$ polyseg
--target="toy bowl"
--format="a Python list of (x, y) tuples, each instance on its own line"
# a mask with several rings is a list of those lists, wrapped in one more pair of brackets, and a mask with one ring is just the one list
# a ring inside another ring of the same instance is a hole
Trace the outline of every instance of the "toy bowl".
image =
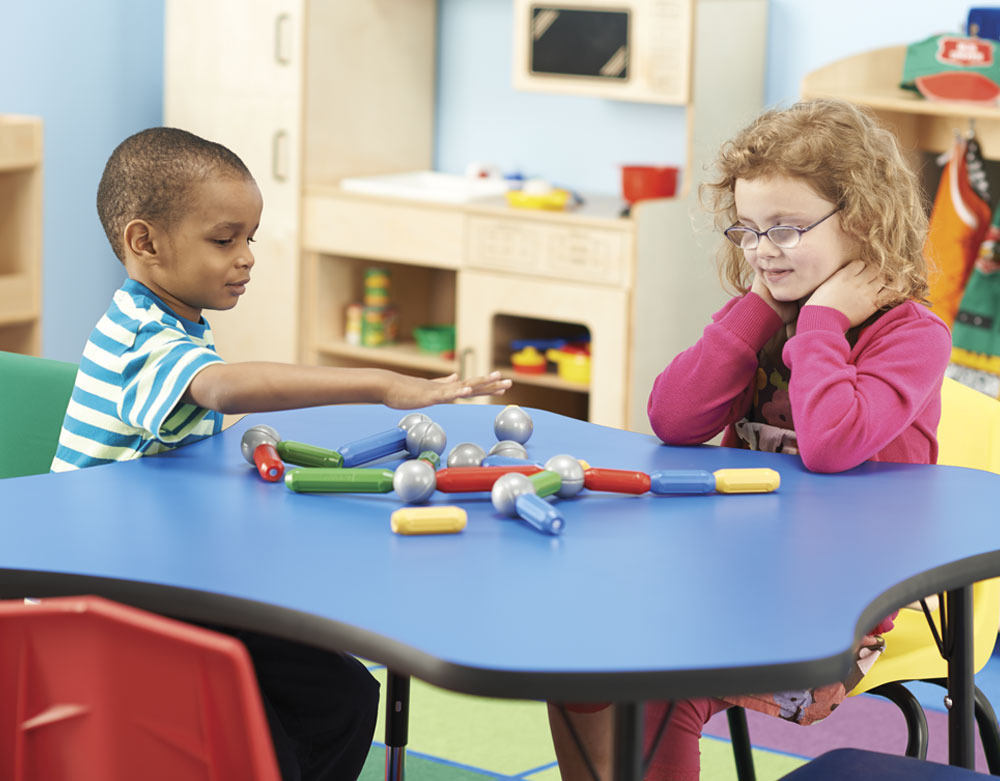
[(573, 348), (569, 349), (564, 348), (560, 349), (550, 349), (546, 351), (546, 357), (556, 364), (558, 376), (566, 381), (585, 385), (590, 383), (591, 367), (591, 357), (585, 350)]
[(545, 357), (534, 346), (528, 346), (523, 349), (510, 355), (511, 364), (515, 372), (526, 374), (544, 374), (547, 369), (547, 362)]
[(570, 191), (563, 189), (553, 189), (545, 193), (526, 193), (521, 190), (507, 190), (506, 197), (509, 205), (519, 208), (525, 208), (551, 210), (564, 210), (570, 198)]
[(643, 200), (673, 197), (676, 193), (678, 175), (679, 171), (678, 167), (667, 166), (624, 165), (622, 169), (622, 193), (625, 200), (630, 204)]
[(418, 348), (421, 352), (437, 354), (454, 351), (455, 345), (455, 325), (427, 325), (414, 328), (413, 332)]

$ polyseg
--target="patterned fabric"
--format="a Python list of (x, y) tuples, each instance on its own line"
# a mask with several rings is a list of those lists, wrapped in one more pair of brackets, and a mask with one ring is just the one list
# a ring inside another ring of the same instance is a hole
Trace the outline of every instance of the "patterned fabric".
[(204, 319), (197, 324), (180, 317), (143, 285), (129, 279), (115, 294), (110, 306), (93, 331), (85, 347), (51, 470), (61, 472), (153, 454), (194, 442), (221, 431), (223, 414), (179, 402), (194, 376), (206, 366), (223, 361), (215, 351), (211, 331)]
[(965, 289), (953, 328), (953, 350), (947, 375), (994, 398), (1000, 397), (1000, 272), (1000, 206), (998, 206), (980, 249)]
[(885, 641), (881, 635), (869, 634), (863, 638), (855, 655), (855, 661), (847, 678), (843, 681), (808, 689), (787, 691), (758, 695), (741, 695), (722, 697), (723, 701), (787, 720), (806, 726), (821, 720), (831, 714), (871, 668), (885, 649)]
[(925, 251), (932, 272), (929, 277), (932, 310), (951, 326), (955, 319), (965, 286), (990, 222), (991, 212), (988, 201), (974, 185), (979, 181), (970, 179), (970, 175), (978, 175), (982, 166), (976, 141), (957, 137), (944, 168), (932, 210)]

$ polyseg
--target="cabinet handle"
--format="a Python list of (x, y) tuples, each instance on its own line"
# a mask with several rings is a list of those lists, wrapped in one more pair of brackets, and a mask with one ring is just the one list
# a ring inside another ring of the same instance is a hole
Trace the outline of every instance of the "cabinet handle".
[(272, 176), (275, 181), (282, 182), (287, 181), (288, 177), (281, 164), (283, 156), (282, 151), (284, 146), (284, 142), (288, 137), (288, 132), (285, 130), (279, 130), (274, 133), (272, 140)]
[(287, 23), (291, 21), (290, 13), (281, 13), (275, 18), (274, 29), (275, 33), (274, 46), (274, 56), (275, 60), (278, 64), (285, 65), (291, 64), (291, 57), (285, 53), (284, 41), (285, 39), (283, 34)]
[(459, 379), (463, 380), (471, 376), (469, 370), (468, 372), (467, 360), (474, 357), (474, 348), (470, 347), (467, 347), (462, 349), (459, 353), (458, 372), (459, 370)]

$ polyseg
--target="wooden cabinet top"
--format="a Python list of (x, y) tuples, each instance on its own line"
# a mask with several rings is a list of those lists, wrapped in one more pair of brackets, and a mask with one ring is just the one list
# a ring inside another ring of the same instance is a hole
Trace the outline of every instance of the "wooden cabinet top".
[(42, 159), (42, 120), (36, 117), (13, 115), (0, 115), (0, 171), (27, 168), (40, 164)]

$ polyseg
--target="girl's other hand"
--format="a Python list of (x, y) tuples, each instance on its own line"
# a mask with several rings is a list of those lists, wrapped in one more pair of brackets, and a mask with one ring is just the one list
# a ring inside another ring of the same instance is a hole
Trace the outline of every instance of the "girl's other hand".
[(797, 319), (799, 307), (797, 302), (781, 302), (774, 299), (770, 291), (764, 282), (761, 274), (755, 273), (751, 287), (750, 292), (754, 293), (761, 297), (779, 316), (786, 325), (793, 322)]
[(827, 306), (838, 310), (847, 317), (852, 327), (862, 323), (878, 310), (878, 296), (883, 287), (877, 269), (866, 266), (862, 260), (853, 260), (832, 275), (815, 290), (807, 300), (805, 305)]
[(486, 395), (502, 395), (512, 384), (511, 380), (502, 378), (500, 371), (485, 376), (460, 380), (456, 374), (430, 380), (397, 374), (388, 385), (383, 402), (386, 406), (397, 409), (412, 409), (442, 403), (447, 403), (459, 398)]

